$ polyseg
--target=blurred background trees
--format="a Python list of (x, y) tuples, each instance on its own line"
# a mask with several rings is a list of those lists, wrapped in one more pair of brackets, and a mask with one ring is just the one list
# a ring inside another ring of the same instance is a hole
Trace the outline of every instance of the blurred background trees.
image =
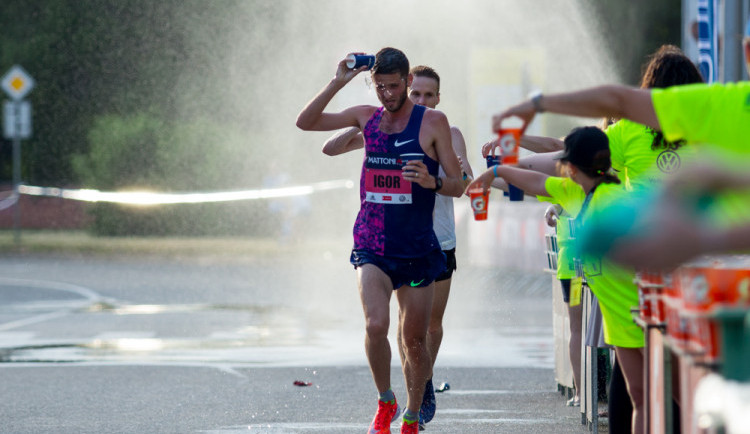
[[(320, 148), (294, 152), (284, 129), (293, 130), (291, 119), (271, 125), (279, 106), (266, 106), (275, 96), (275, 60), (286, 47), (304, 45), (304, 41), (292, 42), (280, 31), (304, 24), (304, 12), (294, 13), (305, 2), (246, 0), (47, 0), (43, 2), (4, 0), (0, 13), (0, 72), (20, 63), (35, 79), (37, 87), (27, 96), (33, 106), (33, 136), (23, 143), (22, 180), (31, 185), (92, 188), (103, 190), (144, 189), (155, 191), (218, 190), (259, 187), (268, 168), (290, 158), (301, 159)], [(592, 24), (613, 50), (619, 72), (628, 84), (636, 84), (647, 54), (663, 43), (680, 44), (680, 0), (622, 2), (615, 0), (579, 0), (592, 12)], [(267, 231), (268, 226), (251, 222), (266, 204), (244, 204), (173, 206), (154, 211), (99, 204), (91, 208), (97, 219), (95, 232), (105, 234), (150, 233), (227, 233)], [(0, 181), (11, 180), (11, 143), (3, 138), (0, 142)], [(277, 101), (298, 110), (310, 95), (295, 95), (293, 79), (287, 76), (285, 95), (300, 98), (292, 103)], [(309, 172), (291, 169), (299, 175), (295, 181), (309, 181)], [(176, 222), (171, 228), (161, 227), (160, 220)], [(336, 6), (328, 0), (328, 9)], [(231, 63), (239, 57), (243, 63)]]

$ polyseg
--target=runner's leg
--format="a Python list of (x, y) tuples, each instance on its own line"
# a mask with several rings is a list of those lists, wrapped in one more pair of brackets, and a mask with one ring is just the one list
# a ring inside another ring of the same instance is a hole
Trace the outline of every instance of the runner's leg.
[(432, 378), (432, 372), (443, 337), (443, 329), (442, 322), (450, 293), (451, 279), (447, 279), (435, 282), (435, 289), (427, 337), (427, 344), (431, 360), (431, 368), (428, 376)]
[(385, 392), (391, 385), (390, 371), (391, 355), (391, 348), (388, 340), (389, 318), (390, 311), (389, 302), (393, 291), (390, 279), (383, 271), (373, 264), (365, 264), (357, 268), (358, 284), (365, 317), (366, 336), (365, 341), (365, 348), (373, 379), (379, 393)]
[(431, 361), (426, 342), (426, 338), (433, 299), (434, 283), (426, 287), (416, 288), (405, 286), (400, 287), (396, 292), (401, 317), (403, 346), (406, 360), (404, 368), (404, 376), (408, 394), (407, 407), (413, 412), (418, 412), (422, 401), (425, 383), (428, 378), (431, 367)]
[(569, 352), (571, 365), (574, 379), (574, 383), (576, 390), (576, 396), (580, 397), (581, 371), (581, 352), (582, 330), (582, 305), (573, 306), (567, 305), (569, 316), (570, 333), (569, 346)]

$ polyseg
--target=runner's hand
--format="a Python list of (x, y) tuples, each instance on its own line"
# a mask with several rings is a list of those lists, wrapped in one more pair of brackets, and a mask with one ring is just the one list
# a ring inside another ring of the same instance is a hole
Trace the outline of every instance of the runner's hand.
[(428, 189), (433, 189), (435, 186), (435, 179), (430, 175), (426, 166), (422, 161), (412, 160), (403, 166), (402, 171), (402, 175), (405, 180), (416, 183), (422, 187)]
[[(357, 75), (361, 72), (367, 70), (367, 66), (363, 66), (357, 69), (350, 69), (347, 65), (347, 61), (346, 57), (339, 62), (336, 73), (334, 79), (344, 84), (349, 82)], [(351, 53), (350, 54), (360, 55), (358, 54), (366, 54), (361, 52)]]

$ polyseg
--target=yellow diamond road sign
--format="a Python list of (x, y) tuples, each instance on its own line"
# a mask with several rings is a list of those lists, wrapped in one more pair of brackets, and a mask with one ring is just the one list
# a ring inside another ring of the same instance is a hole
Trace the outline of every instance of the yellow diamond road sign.
[(3, 89), (9, 97), (15, 100), (20, 100), (32, 90), (34, 86), (34, 80), (20, 65), (14, 65), (2, 78), (1, 85)]

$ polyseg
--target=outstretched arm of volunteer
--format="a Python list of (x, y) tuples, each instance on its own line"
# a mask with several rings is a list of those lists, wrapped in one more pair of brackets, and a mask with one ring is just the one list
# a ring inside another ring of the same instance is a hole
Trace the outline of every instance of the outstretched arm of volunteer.
[(643, 217), (651, 222), (651, 226), (659, 229), (623, 237), (614, 244), (611, 254), (613, 260), (632, 267), (670, 270), (699, 255), (714, 254), (722, 254), (750, 250), (750, 224), (744, 223), (728, 227), (718, 226), (702, 222), (684, 205), (697, 202), (697, 198), (728, 191), (745, 189), (750, 186), (750, 175), (741, 165), (729, 169), (726, 164), (708, 163), (700, 163), (683, 169), (666, 181), (665, 189)]
[(492, 127), (494, 131), (498, 131), (503, 120), (512, 116), (516, 116), (522, 119), (524, 123), (523, 131), (530, 124), (537, 112), (549, 112), (574, 116), (595, 118), (602, 117), (624, 118), (660, 130), (660, 126), (652, 102), (650, 90), (618, 85), (605, 85), (572, 92), (541, 95), (511, 107), (493, 116)]
[(656, 212), (659, 216), (654, 219), (662, 224), (659, 230), (646, 235), (640, 234), (621, 238), (614, 243), (609, 254), (614, 261), (631, 267), (658, 270), (671, 270), (700, 255), (723, 254), (734, 252), (744, 252), (750, 249), (750, 224), (743, 224), (727, 228), (713, 226), (699, 223), (694, 218), (685, 215), (685, 209), (674, 204), (661, 205)]
[(481, 188), (486, 191), (492, 186), (496, 178), (501, 178), (507, 183), (509, 183), (523, 190), (526, 194), (538, 196), (549, 196), (545, 186), (548, 175), (540, 172), (518, 168), (518, 167), (498, 165), (490, 168), (468, 185), (467, 191), (476, 188)]
[[(540, 149), (544, 148), (549, 150), (543, 152), (522, 157), (519, 160), (516, 167), (533, 171), (540, 172), (549, 176), (558, 176), (557, 166), (558, 158), (562, 151), (556, 150), (558, 139), (542, 137), (537, 137), (542, 140), (534, 142), (541, 145)], [(504, 178), (496, 178), (491, 182), (491, 186), (498, 189), (506, 192), (509, 190), (508, 183)], [(482, 154), (485, 158), (497, 144), (497, 140), (486, 143), (482, 148)], [(533, 194), (527, 191), (519, 186), (516, 186), (524, 190), (524, 194), (531, 195)], [(528, 136), (522, 136), (522, 144), (523, 138)]]

